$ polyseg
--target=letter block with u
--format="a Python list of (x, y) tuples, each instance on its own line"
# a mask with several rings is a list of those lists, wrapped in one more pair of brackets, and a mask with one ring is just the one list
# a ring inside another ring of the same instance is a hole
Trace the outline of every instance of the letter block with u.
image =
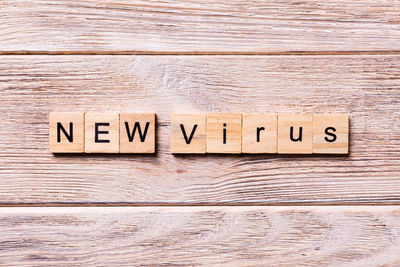
[(313, 127), (313, 114), (278, 114), (278, 153), (285, 154), (312, 154)]

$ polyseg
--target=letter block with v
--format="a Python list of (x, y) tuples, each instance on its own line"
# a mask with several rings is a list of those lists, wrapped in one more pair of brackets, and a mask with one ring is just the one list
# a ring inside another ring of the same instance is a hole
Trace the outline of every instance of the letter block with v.
[(155, 113), (120, 113), (120, 153), (155, 153)]
[(170, 148), (172, 153), (178, 154), (179, 153), (204, 154), (206, 151), (206, 114), (171, 114), (171, 146)]

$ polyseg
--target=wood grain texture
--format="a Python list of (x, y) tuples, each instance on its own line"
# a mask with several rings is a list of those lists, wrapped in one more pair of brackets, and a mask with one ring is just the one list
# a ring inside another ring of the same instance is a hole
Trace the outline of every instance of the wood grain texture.
[[(36, 203), (44, 205), (51, 203), (77, 204), (100, 203), (120, 203), (141, 205), (198, 204), (241, 204), (374, 203), (379, 204), (400, 203), (400, 117), (400, 56), (152, 56), (2, 56), (0, 63), (0, 204)], [(170, 153), (169, 144), (170, 131), (169, 115), (184, 111), (190, 113), (223, 112), (274, 113), (350, 113), (350, 154), (346, 156), (221, 155), (197, 155), (175, 156)], [(53, 155), (48, 152), (48, 112), (57, 111), (126, 112), (157, 112), (157, 155)]]
[(170, 265), (199, 266), (374, 266), (400, 266), (400, 207), (371, 207), (362, 207), (215, 207), (117, 208), (0, 208), (0, 265), (6, 266), (138, 266), (149, 265), (153, 266)]
[(318, 51), (400, 51), (400, 5), (399, 1), (345, 0), (318, 1), (314, 0), (301, 1), (287, 0), (282, 1), (204, 0), (177, 1), (103, 0), (61, 0), (57, 1), (45, 0), (1, 0), (0, 5), (0, 52), (74, 52), (93, 53), (109, 52), (122, 53), (260, 53)]

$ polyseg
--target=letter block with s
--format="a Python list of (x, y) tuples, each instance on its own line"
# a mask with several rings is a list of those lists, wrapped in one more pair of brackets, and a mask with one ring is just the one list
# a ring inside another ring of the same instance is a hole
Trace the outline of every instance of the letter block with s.
[(349, 118), (348, 114), (313, 114), (313, 153), (318, 154), (348, 154), (349, 140)]

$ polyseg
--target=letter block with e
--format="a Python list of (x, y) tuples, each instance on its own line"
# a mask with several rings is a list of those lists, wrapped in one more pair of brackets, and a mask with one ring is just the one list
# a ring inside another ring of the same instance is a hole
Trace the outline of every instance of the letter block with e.
[(84, 112), (53, 112), (49, 114), (49, 147), (51, 153), (84, 153)]
[(119, 113), (85, 113), (85, 153), (119, 153)]

